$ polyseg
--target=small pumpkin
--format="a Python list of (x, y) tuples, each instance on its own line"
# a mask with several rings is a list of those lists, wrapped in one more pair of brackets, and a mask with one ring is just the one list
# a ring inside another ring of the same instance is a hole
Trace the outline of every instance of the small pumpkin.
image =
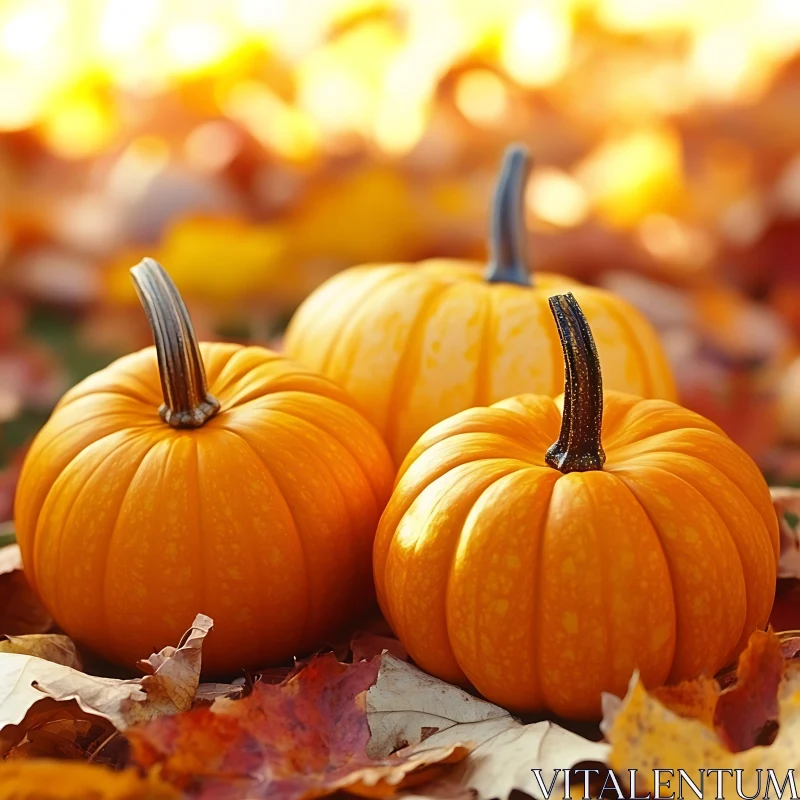
[(473, 685), (491, 701), (524, 713), (546, 709), (569, 718), (597, 718), (604, 690), (622, 696), (633, 671), (638, 668), (647, 687), (713, 673), (737, 656), (752, 631), (766, 624), (774, 598), (779, 530), (766, 483), (753, 461), (712, 422), (673, 403), (602, 390), (600, 363), (588, 324), (575, 298), (567, 293), (550, 299), (566, 361), (565, 394), (559, 399), (523, 394), (484, 408), (466, 410), (428, 430), (407, 456), (376, 535), (373, 564), (380, 606), (397, 636), (420, 667), (447, 681)]
[(548, 297), (558, 291), (572, 291), (580, 301), (592, 325), (609, 387), (650, 397), (675, 399), (674, 380), (655, 331), (639, 312), (620, 297), (555, 274), (539, 273), (534, 282), (528, 272), (524, 223), (524, 188), (530, 160), (523, 147), (509, 148), (496, 190), (491, 244), (492, 256), (488, 269), (475, 262), (437, 259), (414, 264), (368, 265), (345, 270), (322, 285), (300, 306), (288, 327), (284, 345), (288, 355), (336, 380), (360, 402), (362, 408), (384, 437), (398, 465), (418, 437), (432, 425), (468, 407), (488, 404), (526, 391), (556, 396), (560, 391), (561, 359), (557, 337), (549, 322)]
[(23, 466), (16, 497), (16, 526), (26, 575), (59, 625), (72, 637), (108, 659), (130, 666), (160, 643), (176, 640), (198, 611), (213, 617), (216, 629), (204, 648), (204, 669), (213, 674), (273, 664), (315, 648), (373, 597), (370, 551), (377, 522), (392, 488), (393, 466), (381, 438), (339, 386), (267, 349), (220, 343), (197, 344), (187, 311), (172, 281), (160, 265), (147, 258), (131, 271), (154, 332), (155, 346), (124, 357), (75, 386), (64, 396), (34, 441)]

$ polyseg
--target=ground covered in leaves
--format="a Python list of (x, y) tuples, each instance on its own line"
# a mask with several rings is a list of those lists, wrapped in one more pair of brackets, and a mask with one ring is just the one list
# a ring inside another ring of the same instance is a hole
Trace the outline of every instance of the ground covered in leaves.
[[(213, 636), (213, 621), (200, 613), (181, 641), (140, 661), (140, 677), (112, 677), (114, 670), (81, 652), (69, 638), (52, 630), (51, 620), (27, 587), (15, 544), (0, 548), (0, 625), (6, 634), (0, 644), (0, 799), (107, 800), (243, 800), (268, 797), (295, 800), (342, 793), (364, 797), (507, 799), (515, 790), (536, 798), (572, 796), (619, 797), (630, 792), (630, 770), (637, 769), (636, 788), (640, 793), (655, 791), (653, 769), (682, 769), (691, 777), (701, 769), (743, 770), (743, 792), (764, 791), (752, 783), (761, 768), (782, 776), (800, 764), (800, 631), (756, 631), (738, 662), (716, 676), (648, 691), (634, 675), (625, 698), (604, 697), (604, 718), (598, 726), (547, 719), (517, 720), (506, 710), (417, 670), (381, 619), (372, 617), (341, 641), (304, 660), (258, 674), (244, 674), (227, 683), (201, 683), (202, 650), (206, 636)], [(800, 490), (775, 490), (775, 505), (782, 522), (782, 581), (793, 586), (800, 578), (797, 567)], [(785, 619), (796, 604), (780, 591), (774, 616)]]

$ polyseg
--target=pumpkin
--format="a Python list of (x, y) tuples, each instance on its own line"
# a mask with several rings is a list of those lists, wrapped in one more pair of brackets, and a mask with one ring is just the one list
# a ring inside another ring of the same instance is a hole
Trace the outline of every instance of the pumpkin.
[(175, 641), (199, 611), (213, 617), (216, 627), (203, 650), (205, 672), (216, 674), (273, 664), (316, 647), (375, 597), (371, 577), (372, 543), (379, 516), (390, 493), (395, 471), (381, 438), (339, 386), (267, 349), (220, 343), (197, 343), (186, 308), (162, 266), (147, 258), (131, 271), (154, 333), (155, 346), (124, 357), (75, 386), (62, 399), (34, 441), (23, 466), (16, 497), (17, 534), (27, 577), (59, 625), (73, 638), (112, 661), (131, 666), (160, 643)]
[(601, 289), (584, 286), (561, 275), (541, 273), (533, 281), (528, 273), (524, 221), (524, 188), (530, 160), (525, 150), (516, 145), (508, 151), (496, 191), (491, 241), (492, 257), (488, 270), (473, 262), (439, 259), (413, 264), (362, 266), (345, 270), (322, 285), (300, 306), (286, 330), (285, 349), (290, 356), (342, 384), (360, 403), (362, 408), (384, 437), (397, 465), (420, 435), (432, 425), (468, 407), (489, 404), (525, 391), (557, 396), (560, 390), (561, 361), (557, 338), (549, 323), (548, 296), (567, 289), (579, 299), (592, 325), (609, 387), (650, 397), (674, 399), (675, 391), (672, 375), (654, 330), (638, 311), (621, 298)]
[(604, 690), (622, 696), (635, 669), (648, 687), (713, 674), (737, 655), (752, 631), (766, 624), (774, 598), (779, 530), (766, 483), (753, 461), (712, 422), (671, 402), (603, 390), (598, 353), (580, 306), (570, 293), (551, 298), (566, 363), (565, 393), (558, 399), (528, 394), (460, 413), (428, 430), (407, 456), (376, 534), (373, 564), (380, 607), (398, 637), (421, 668), (450, 682), (472, 685), (489, 700), (523, 713), (548, 710), (570, 718), (598, 718)]

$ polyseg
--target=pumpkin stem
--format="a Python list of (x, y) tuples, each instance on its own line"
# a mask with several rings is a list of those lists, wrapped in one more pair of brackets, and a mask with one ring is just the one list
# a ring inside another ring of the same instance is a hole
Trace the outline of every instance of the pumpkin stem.
[(545, 457), (546, 463), (564, 473), (602, 469), (606, 457), (601, 442), (603, 406), (602, 378), (600, 364), (594, 340), (587, 321), (577, 301), (571, 293), (549, 297), (549, 304), (558, 329), (565, 361), (565, 380), (564, 403), (561, 429), (558, 441), (549, 448)]
[(138, 295), (147, 315), (153, 334), (157, 353), (164, 403), (159, 410), (160, 417), (174, 428), (198, 428), (219, 411), (221, 405), (208, 391), (205, 371), (199, 347), (187, 309), (174, 283), (161, 265), (151, 258), (146, 258), (130, 270)]
[(495, 189), (490, 239), (491, 259), (485, 275), (487, 281), (513, 283), (523, 286), (531, 286), (532, 282), (527, 266), (527, 234), (525, 229), (524, 196), (525, 185), (530, 169), (530, 155), (524, 146), (515, 143), (506, 149), (500, 175)]

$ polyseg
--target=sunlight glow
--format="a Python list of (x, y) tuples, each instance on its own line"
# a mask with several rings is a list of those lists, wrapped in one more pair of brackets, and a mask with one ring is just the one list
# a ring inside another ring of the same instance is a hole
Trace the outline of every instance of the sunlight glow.
[(497, 74), (489, 70), (469, 70), (460, 78), (456, 88), (455, 101), (457, 106), (464, 116), (476, 125), (485, 126), (493, 126), (501, 123), (509, 108), (507, 92), (504, 84)]
[[(126, 91), (138, 100), (191, 86), (206, 113), (239, 121), (267, 149), (291, 160), (304, 160), (321, 149), (344, 150), (354, 142), (368, 142), (393, 155), (410, 152), (428, 133), (442, 80), (454, 76), (454, 101), (468, 124), (497, 130), (521, 122), (515, 96), (520, 87), (543, 90), (550, 101), (578, 107), (586, 58), (601, 35), (584, 18), (614, 32), (654, 37), (654, 47), (630, 62), (632, 72), (614, 72), (610, 55), (597, 55), (597, 64), (609, 78), (607, 92), (602, 84), (576, 124), (613, 120), (621, 126), (639, 126), (690, 110), (698, 102), (756, 101), (800, 47), (800, 0), (397, 0), (35, 0), (0, 0), (0, 130), (30, 129), (47, 145), (66, 158), (83, 158), (115, 146)], [(619, 182), (640, 180), (617, 177), (604, 182), (629, 199), (607, 203), (624, 219), (638, 201)], [(644, 172), (663, 170), (635, 154), (650, 152), (639, 143), (621, 161), (643, 163)], [(585, 188), (592, 198), (606, 197), (591, 178)], [(617, 55), (621, 70), (629, 64), (621, 44)], [(108, 98), (122, 98), (117, 108)]]
[(509, 34), (504, 40), (500, 56), (501, 62), (510, 76), (521, 84), (528, 86), (546, 86), (560, 78), (568, 66), (571, 52), (571, 29), (570, 22), (564, 15), (543, 7), (533, 7), (524, 11), (514, 22)]
[(541, 220), (560, 227), (572, 227), (581, 223), (587, 218), (590, 209), (589, 198), (580, 184), (564, 171), (551, 167), (539, 167), (532, 175), (526, 188), (526, 205), (535, 220)]

